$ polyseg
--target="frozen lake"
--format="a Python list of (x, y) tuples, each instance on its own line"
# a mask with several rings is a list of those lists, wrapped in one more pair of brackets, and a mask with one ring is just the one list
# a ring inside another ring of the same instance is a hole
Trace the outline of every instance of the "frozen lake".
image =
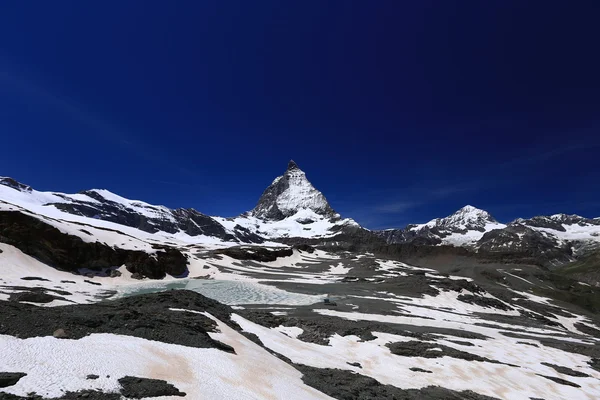
[(323, 302), (324, 296), (320, 295), (310, 295), (291, 292), (254, 282), (226, 280), (208, 280), (192, 279), (159, 284), (136, 286), (125, 289), (121, 294), (123, 296), (129, 296), (139, 294), (149, 293), (174, 289), (183, 289), (195, 291), (203, 295), (228, 305), (261, 304), (296, 305), (308, 305)]

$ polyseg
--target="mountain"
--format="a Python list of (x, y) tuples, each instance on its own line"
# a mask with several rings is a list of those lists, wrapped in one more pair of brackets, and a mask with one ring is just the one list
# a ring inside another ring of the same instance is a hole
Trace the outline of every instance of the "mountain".
[(185, 236), (185, 240), (201, 242), (203, 237), (209, 237), (224, 241), (261, 242), (261, 238), (235, 226), (228, 229), (212, 218), (193, 209), (172, 209), (162, 206), (153, 205), (137, 200), (130, 200), (103, 189), (86, 190), (76, 194), (69, 194), (53, 192), (41, 192), (7, 177), (0, 177), (0, 210), (19, 209), (40, 217), (48, 217), (122, 231), (126, 227), (135, 228), (130, 233), (137, 237), (153, 237), (145, 234), (152, 234), (158, 240)]
[(120, 238), (121, 234), (144, 241), (173, 245), (216, 243), (261, 243), (267, 240), (298, 237), (305, 238), (319, 238), (336, 236), (346, 228), (360, 228), (356, 222), (350, 219), (342, 219), (331, 207), (323, 194), (308, 181), (305, 174), (294, 161), (290, 161), (284, 174), (276, 178), (263, 193), (254, 209), (235, 218), (211, 217), (191, 208), (170, 209), (164, 206), (154, 205), (138, 200), (130, 200), (104, 189), (85, 190), (75, 194), (38, 191), (9, 177), (0, 177), (0, 210), (19, 210), (39, 219), (52, 221), (53, 225), (67, 233), (76, 235), (87, 241), (90, 236), (77, 229), (66, 228), (69, 223), (83, 224), (95, 229), (109, 229), (119, 233), (110, 238), (111, 245), (127, 247), (130, 238)]
[(272, 220), (279, 221), (289, 217), (292, 217), (302, 211), (312, 212), (319, 216), (331, 219), (339, 219), (340, 217), (331, 207), (322, 193), (316, 189), (308, 180), (305, 174), (292, 159), (288, 164), (287, 169), (283, 175), (276, 178), (270, 186), (263, 193), (254, 209), (249, 212), (251, 216), (264, 220)]
[(517, 254), (525, 255), (532, 259), (543, 260), (546, 266), (556, 267), (572, 261), (591, 252), (600, 247), (600, 221), (596, 219), (585, 218), (577, 215), (557, 214), (549, 216), (536, 216), (529, 219), (520, 218), (510, 223), (502, 230), (487, 232), (478, 242), (476, 247), (481, 251), (516, 255)]
[(284, 174), (275, 178), (260, 197), (255, 207), (250, 211), (235, 218), (214, 218), (227, 228), (239, 226), (262, 237), (270, 239), (287, 238), (326, 238), (335, 236), (346, 230), (362, 229), (353, 219), (343, 219), (330, 205), (323, 194), (314, 187), (307, 178), (305, 174), (294, 161), (290, 161)]
[(488, 212), (469, 205), (466, 205), (448, 217), (434, 219), (424, 224), (413, 224), (409, 225), (404, 229), (393, 229), (376, 232), (379, 236), (385, 239), (387, 243), (443, 244), (462, 246), (467, 246), (474, 245), (486, 232), (506, 227), (506, 225), (500, 223), (491, 216)]
[(466, 247), (482, 255), (508, 260), (541, 264), (550, 267), (556, 267), (572, 261), (578, 257), (587, 254), (600, 246), (600, 219), (585, 218), (577, 215), (557, 214), (549, 216), (537, 216), (527, 219), (520, 218), (505, 225), (499, 222), (486, 211), (467, 205), (448, 217), (434, 219), (425, 224), (412, 224), (403, 229), (392, 229), (374, 232), (389, 244), (400, 243), (409, 243), (417, 245), (448, 245)]
[(540, 264), (550, 267), (556, 267), (577, 259), (600, 247), (600, 220), (565, 214), (518, 219), (507, 224), (500, 223), (487, 211), (468, 205), (446, 217), (434, 219), (424, 224), (410, 224), (406, 228), (371, 232), (361, 227), (351, 218), (342, 219), (329, 203), (324, 195), (311, 184), (306, 175), (294, 161), (290, 161), (284, 173), (276, 178), (264, 191), (253, 209), (236, 217), (228, 218), (206, 215), (191, 208), (171, 209), (167, 207), (125, 198), (104, 189), (92, 189), (73, 194), (38, 191), (11, 178), (0, 178), (0, 211), (15, 211), (37, 219), (57, 229), (64, 234), (75, 236), (87, 243), (99, 243), (115, 248), (133, 251), (155, 252), (156, 245), (177, 248), (184, 246), (231, 246), (237, 244), (274, 242), (323, 244), (334, 242), (349, 247), (360, 245), (364, 248), (380, 246), (382, 242), (390, 244), (409, 244), (413, 246), (428, 246), (447, 245), (467, 248), (471, 252), (497, 259)]

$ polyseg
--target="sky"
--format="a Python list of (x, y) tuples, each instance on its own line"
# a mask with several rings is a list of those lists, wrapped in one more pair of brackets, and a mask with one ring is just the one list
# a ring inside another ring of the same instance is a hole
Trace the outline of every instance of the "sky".
[(37, 189), (72, 193), (91, 188), (105, 188), (126, 197), (174, 207), (191, 207), (210, 215), (234, 216), (252, 208), (263, 191), (294, 159), (337, 211), (372, 229), (399, 227), (448, 215), (467, 203), (487, 210), (500, 221), (561, 212), (600, 217), (600, 54), (598, 50), (600, 1), (529, 1), (319, 1), (117, 1), (87, 2), (66, 0), (58, 2), (1, 2), (0, 7), (0, 176), (10, 176)]

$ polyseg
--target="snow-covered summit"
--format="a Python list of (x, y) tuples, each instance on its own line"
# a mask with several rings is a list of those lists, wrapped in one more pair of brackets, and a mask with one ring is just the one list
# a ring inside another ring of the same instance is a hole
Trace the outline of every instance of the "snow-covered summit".
[(331, 207), (323, 194), (314, 187), (306, 177), (306, 173), (291, 159), (284, 174), (274, 179), (270, 186), (264, 191), (254, 209), (236, 218), (226, 218), (213, 217), (227, 229), (239, 226), (259, 236), (270, 239), (285, 238), (323, 238), (335, 236), (346, 228), (355, 229), (361, 228), (353, 219), (343, 219)]
[(340, 217), (331, 207), (323, 194), (314, 187), (308, 180), (305, 174), (292, 159), (288, 164), (287, 169), (283, 175), (276, 178), (273, 182), (263, 193), (254, 209), (250, 211), (250, 215), (256, 218), (263, 220), (279, 221), (297, 214), (302, 211), (311, 211), (316, 214), (328, 218), (336, 219)]
[(434, 225), (439, 227), (465, 230), (472, 230), (470, 229), (478, 230), (485, 229), (488, 224), (498, 224), (498, 221), (492, 217), (490, 213), (484, 210), (474, 207), (470, 205), (466, 205), (448, 217), (436, 219), (431, 221), (427, 224), (429, 226)]
[(378, 234), (383, 237), (390, 243), (398, 243), (409, 242), (433, 244), (468, 245), (473, 245), (487, 232), (506, 227), (506, 225), (500, 223), (488, 212), (470, 205), (466, 205), (447, 217), (434, 219), (424, 224), (418, 224), (408, 225), (405, 229), (399, 230), (387, 230)]
[(498, 225), (505, 226), (501, 224), (488, 212), (470, 205), (466, 205), (447, 217), (434, 219), (424, 224), (418, 224), (409, 226), (409, 229), (413, 231), (419, 231), (426, 228), (436, 228), (440, 230), (461, 231), (473, 230), (480, 231), (486, 231), (490, 225), (494, 226)]

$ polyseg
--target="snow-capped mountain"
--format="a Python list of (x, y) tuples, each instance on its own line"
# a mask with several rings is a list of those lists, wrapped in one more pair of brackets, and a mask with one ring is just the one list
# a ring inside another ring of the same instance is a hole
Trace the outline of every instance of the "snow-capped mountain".
[(276, 178), (263, 193), (254, 209), (235, 218), (214, 218), (230, 230), (237, 225), (262, 237), (271, 239), (282, 238), (322, 238), (335, 236), (346, 228), (356, 229), (360, 227), (353, 219), (342, 219), (329, 204), (324, 195), (313, 186), (307, 178), (305, 174), (294, 161), (290, 161), (284, 174)]
[(249, 212), (251, 216), (264, 220), (282, 220), (295, 215), (301, 211), (310, 211), (321, 216), (332, 219), (339, 219), (340, 216), (331, 208), (324, 195), (311, 184), (306, 177), (306, 175), (292, 159), (288, 164), (287, 169), (283, 175), (276, 178), (273, 182), (263, 193), (254, 209)]
[[(60, 229), (67, 230), (66, 226), (70, 223), (82, 224), (101, 229), (107, 229), (143, 240), (149, 239), (156, 242), (182, 242), (186, 243), (203, 242), (210, 238), (221, 241), (260, 242), (264, 240), (239, 227), (226, 228), (214, 219), (193, 209), (170, 209), (164, 206), (153, 205), (137, 200), (130, 200), (103, 189), (93, 189), (74, 194), (38, 191), (11, 178), (0, 178), (0, 211), (21, 211), (46, 221), (50, 221)], [(86, 239), (86, 234), (76, 230), (76, 235)]]
[(359, 243), (383, 239), (388, 243), (410, 243), (414, 245), (448, 245), (466, 247), (481, 254), (510, 255), (554, 265), (565, 263), (600, 247), (600, 220), (565, 214), (518, 219), (506, 225), (499, 222), (486, 211), (467, 205), (449, 216), (435, 219), (423, 224), (412, 224), (403, 229), (394, 229), (370, 233), (362, 228), (353, 219), (343, 219), (335, 212), (322, 193), (313, 186), (296, 163), (290, 161), (285, 172), (269, 185), (252, 210), (234, 218), (209, 216), (190, 208), (173, 209), (123, 197), (103, 189), (93, 189), (74, 194), (38, 191), (11, 178), (0, 178), (0, 211), (17, 211), (46, 223), (66, 234), (79, 237), (83, 242), (101, 243), (115, 248), (152, 253), (162, 246), (174, 247), (214, 245), (229, 246), (241, 243), (261, 243), (286, 239), (315, 240), (328, 240), (342, 233), (349, 233), (344, 240)]
[(450, 215), (444, 218), (436, 218), (424, 224), (413, 224), (409, 225), (404, 229), (394, 229), (377, 232), (381, 237), (385, 238), (388, 243), (397, 243), (412, 242), (424, 244), (474, 245), (486, 232), (506, 227), (506, 225), (500, 223), (495, 219), (486, 211), (467, 205)]
[(600, 221), (596, 219), (585, 218), (577, 215), (556, 214), (549, 216), (538, 216), (528, 219), (519, 218), (512, 222), (505, 228), (499, 231), (492, 231), (483, 236), (477, 243), (477, 249), (490, 252), (517, 253), (524, 253), (536, 257), (542, 257), (548, 260), (551, 265), (559, 265), (586, 254), (600, 247)]
[(377, 235), (385, 239), (387, 243), (410, 243), (418, 245), (449, 245), (465, 247), (482, 254), (507, 257), (512, 259), (527, 260), (533, 263), (542, 263), (548, 266), (557, 266), (573, 260), (600, 247), (600, 220), (587, 218), (576, 215), (558, 214), (547, 216), (537, 216), (527, 219), (520, 218), (507, 224), (500, 223), (486, 211), (467, 205), (448, 217), (434, 219), (424, 224), (412, 224), (403, 229), (392, 229), (376, 232)]
[[(103, 242), (120, 247), (127, 247), (132, 238), (142, 241), (157, 244), (182, 245), (214, 243), (261, 243), (267, 240), (298, 237), (305, 238), (331, 237), (337, 235), (346, 227), (359, 228), (358, 224), (350, 219), (342, 219), (331, 207), (322, 193), (315, 189), (307, 179), (305, 173), (291, 160), (287, 170), (266, 189), (254, 209), (235, 218), (211, 217), (191, 208), (171, 209), (167, 207), (125, 198), (104, 189), (93, 189), (74, 194), (38, 191), (11, 178), (0, 176), (0, 211), (20, 211), (49, 222), (63, 232), (79, 236), (85, 241), (91, 240), (89, 235), (75, 228), (77, 224), (87, 226), (86, 231), (99, 230), (92, 235), (95, 239), (106, 237)], [(136, 243), (131, 249), (151, 248), (151, 245)], [(116, 232), (108, 236), (106, 230)]]

